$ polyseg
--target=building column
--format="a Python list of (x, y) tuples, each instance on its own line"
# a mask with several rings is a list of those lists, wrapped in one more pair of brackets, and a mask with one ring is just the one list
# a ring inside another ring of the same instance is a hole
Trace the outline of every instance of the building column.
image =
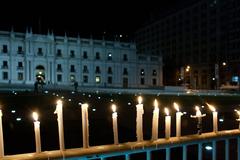
[(166, 148), (166, 160), (170, 160), (170, 148)]
[(213, 141), (212, 144), (212, 160), (216, 160), (216, 149), (217, 151), (216, 146), (216, 141)]
[(229, 139), (226, 139), (225, 142), (225, 160), (229, 160)]
[(198, 160), (202, 160), (202, 143), (199, 143), (198, 146)]
[(183, 145), (182, 149), (183, 147), (182, 154), (182, 158), (183, 160), (187, 160), (187, 145)]

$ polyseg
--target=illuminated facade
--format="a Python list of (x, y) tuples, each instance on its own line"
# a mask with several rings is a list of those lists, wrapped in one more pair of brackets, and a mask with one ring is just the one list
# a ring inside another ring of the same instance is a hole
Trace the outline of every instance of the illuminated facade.
[(116, 41), (111, 41), (87, 39), (78, 37), (56, 36), (51, 33), (45, 35), (33, 34), (31, 30), (24, 33), (17, 33), (13, 31), (10, 32), (0, 31), (0, 62), (1, 66), (0, 71), (0, 83), (15, 84), (33, 84), (37, 81), (42, 81), (47, 85), (62, 85), (67, 86), (71, 85), (75, 82), (78, 82), (78, 86), (107, 87), (140, 88), (155, 87), (162, 86), (162, 67), (161, 58), (154, 56), (149, 56), (145, 54), (136, 55), (136, 48), (135, 43), (128, 43)]

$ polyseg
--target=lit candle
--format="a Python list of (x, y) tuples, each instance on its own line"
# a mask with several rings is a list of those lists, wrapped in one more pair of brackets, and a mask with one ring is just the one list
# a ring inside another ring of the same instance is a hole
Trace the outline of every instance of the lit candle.
[(206, 103), (211, 111), (212, 111), (213, 117), (213, 132), (216, 132), (214, 133), (218, 132), (218, 112), (217, 114), (216, 110), (214, 106), (207, 103)]
[(179, 111), (179, 105), (178, 104), (174, 102), (173, 104), (175, 109), (177, 110), (176, 115), (176, 137), (180, 137), (181, 135), (181, 117), (183, 114), (183, 113)]
[(36, 152), (39, 153), (41, 152), (41, 144), (40, 129), (40, 122), (38, 120), (38, 115), (35, 111), (34, 113), (33, 111), (32, 116), (34, 120), (34, 126), (35, 138)]
[(118, 144), (119, 143), (118, 138), (118, 133), (117, 118), (116, 106), (114, 103), (112, 106), (112, 112), (113, 110), (112, 116), (113, 128), (114, 140), (114, 144)]
[(59, 141), (60, 149), (61, 151), (65, 150), (64, 139), (64, 134), (63, 119), (63, 113), (62, 106), (62, 102), (63, 101), (59, 100), (58, 99), (56, 109), (54, 113), (55, 114), (57, 114), (58, 127), (59, 137)]
[(3, 114), (2, 115), (2, 111), (0, 108), (0, 157), (3, 157), (4, 155), (4, 147), (3, 134), (2, 122), (2, 118)]
[(237, 117), (239, 118), (235, 120), (239, 122), (239, 131), (240, 129), (240, 111), (235, 109), (235, 110), (239, 117)]
[(140, 95), (138, 98), (138, 104), (136, 106), (137, 110), (136, 108), (137, 112), (136, 123), (136, 127), (137, 141), (140, 142), (138, 141), (143, 141), (143, 126), (142, 117), (144, 113), (142, 101), (142, 97)]
[(84, 103), (86, 104), (82, 104), (81, 108), (82, 114), (82, 127), (83, 143), (83, 148), (85, 148), (89, 147), (89, 130), (88, 126), (89, 128), (88, 115), (88, 104)]
[(165, 119), (165, 138), (169, 139), (171, 135), (171, 116), (169, 116), (169, 112), (168, 108), (166, 108), (164, 109), (166, 114)]
[(189, 117), (193, 118), (197, 118), (198, 122), (197, 126), (198, 130), (198, 134), (201, 134), (202, 132), (202, 117), (206, 116), (206, 114), (202, 114), (199, 107), (197, 106), (195, 106), (196, 114), (197, 115), (192, 115)]
[(158, 132), (159, 118), (159, 112), (158, 103), (156, 99), (154, 101), (154, 109), (153, 113), (152, 126), (152, 140), (157, 140), (158, 138)]

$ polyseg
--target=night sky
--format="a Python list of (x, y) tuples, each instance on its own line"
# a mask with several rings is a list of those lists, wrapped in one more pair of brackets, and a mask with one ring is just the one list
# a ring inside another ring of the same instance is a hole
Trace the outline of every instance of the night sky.
[(92, 0), (84, 1), (69, 0), (64, 2), (37, 0), (39, 1), (35, 1), (7, 2), (1, 5), (0, 16), (0, 30), (10, 30), (11, 26), (13, 26), (15, 31), (25, 32), (27, 26), (33, 27), (33, 33), (47, 33), (47, 29), (53, 30), (56, 35), (64, 35), (65, 31), (68, 35), (75, 36), (79, 33), (80, 35), (84, 37), (92, 35), (95, 36), (102, 36), (103, 33), (111, 35), (121, 34), (126, 35), (132, 35), (134, 31), (153, 18), (155, 15), (173, 8), (181, 2), (174, 0), (149, 1), (144, 2), (140, 1), (139, 2), (123, 1), (125, 0), (119, 1), (116, 0), (112, 1), (90, 1)]

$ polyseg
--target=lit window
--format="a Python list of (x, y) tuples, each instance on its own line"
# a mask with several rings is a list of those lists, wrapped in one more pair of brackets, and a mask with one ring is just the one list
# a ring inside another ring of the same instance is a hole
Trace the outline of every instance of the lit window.
[(75, 75), (70, 75), (70, 81), (73, 82), (75, 81)]
[(112, 60), (112, 54), (110, 53), (108, 53), (108, 60)]
[(96, 83), (100, 83), (101, 81), (101, 77), (100, 76), (96, 76)]
[(140, 75), (143, 76), (145, 75), (144, 69), (141, 69)]

